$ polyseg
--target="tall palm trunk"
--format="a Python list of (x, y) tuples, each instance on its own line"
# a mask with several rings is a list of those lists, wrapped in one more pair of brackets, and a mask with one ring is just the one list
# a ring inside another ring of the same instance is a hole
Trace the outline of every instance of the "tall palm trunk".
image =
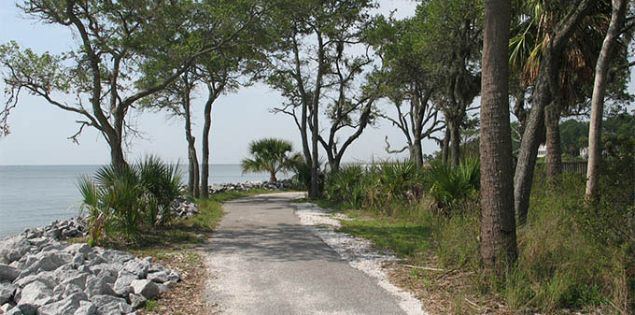
[(559, 127), (560, 117), (560, 108), (557, 101), (555, 101), (545, 108), (545, 114), (546, 144), (547, 156), (546, 154), (547, 177), (550, 183), (553, 183), (561, 173), (562, 167), (562, 153)]
[(599, 170), (601, 159), (601, 153), (600, 144), (603, 113), (604, 101), (610, 57), (624, 19), (627, 4), (627, 0), (612, 0), (612, 12), (609, 27), (601, 48), (596, 65), (595, 71), (594, 86), (591, 104), (592, 108), (589, 132), (587, 176), (585, 195), (587, 202), (593, 203), (599, 201)]
[(560, 68), (561, 55), (575, 28), (579, 23), (580, 19), (584, 16), (592, 0), (582, 0), (576, 3), (566, 16), (554, 29), (550, 35), (543, 51), (539, 72), (534, 87), (532, 98), (532, 107), (526, 121), (514, 176), (514, 200), (515, 210), (518, 216), (519, 224), (524, 224), (527, 218), (529, 203), (538, 148), (540, 144), (540, 136), (544, 127), (544, 111), (546, 106), (551, 103), (558, 89), (557, 78)]
[(508, 78), (508, 46), (510, 30), (511, 12), (511, 0), (491, 0), (486, 2), (485, 9), (485, 22), (481, 88), (482, 94), (480, 120), (481, 124), (480, 135), (481, 177), (481, 228), (480, 236), (481, 240), (480, 249), (482, 261), (486, 268), (495, 271), (498, 275), (503, 275), (507, 264), (514, 262), (517, 256), (516, 230), (512, 189), (513, 185), (512, 172), (512, 154), (511, 131), (509, 117)]

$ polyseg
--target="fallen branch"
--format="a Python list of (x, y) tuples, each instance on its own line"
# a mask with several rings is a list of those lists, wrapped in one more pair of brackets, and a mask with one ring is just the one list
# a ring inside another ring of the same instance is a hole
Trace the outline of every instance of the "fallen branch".
[(447, 271), (445, 269), (435, 268), (433, 267), (419, 266), (404, 264), (403, 266), (411, 268), (421, 269), (423, 270), (436, 271), (443, 272)]

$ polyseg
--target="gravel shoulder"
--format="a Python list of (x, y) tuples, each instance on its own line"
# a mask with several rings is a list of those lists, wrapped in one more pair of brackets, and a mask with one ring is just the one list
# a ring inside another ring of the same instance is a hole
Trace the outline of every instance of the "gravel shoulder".
[[(350, 237), (346, 238), (331, 230), (338, 222), (321, 214), (315, 215), (316, 209), (304, 204), (297, 204), (290, 201), (303, 196), (298, 193), (278, 193), (245, 198), (225, 203), (224, 207), (226, 214), (210, 241), (209, 247), (205, 250), (207, 267), (211, 275), (207, 285), (206, 295), (208, 303), (216, 305), (219, 312), (230, 314), (423, 314), (421, 306), (415, 298), (389, 284), (380, 266), (389, 256), (372, 252), (368, 243)], [(342, 250), (352, 246), (353, 250)]]

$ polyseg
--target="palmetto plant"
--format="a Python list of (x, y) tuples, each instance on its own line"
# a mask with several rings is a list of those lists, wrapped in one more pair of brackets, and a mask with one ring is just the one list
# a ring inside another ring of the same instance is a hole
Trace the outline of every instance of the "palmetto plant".
[(294, 166), (302, 162), (302, 157), (298, 154), (292, 154), (293, 146), (289, 141), (271, 138), (260, 139), (249, 144), (249, 152), (252, 158), (247, 158), (242, 161), (241, 165), (243, 172), (266, 172), (270, 174), (270, 182), (277, 182), (277, 172), (285, 172), (294, 169)]
[(465, 159), (458, 167), (451, 167), (443, 163), (437, 162), (433, 163), (426, 175), (429, 188), (429, 194), (435, 201), (440, 209), (447, 213), (451, 212), (455, 206), (478, 194), (480, 183), (480, 162), (476, 159)]
[(157, 158), (150, 156), (129, 167), (118, 168), (111, 165), (100, 168), (92, 178), (84, 177), (80, 179), (78, 186), (83, 199), (83, 208), (88, 215), (90, 242), (95, 243), (108, 236), (121, 236), (129, 240), (135, 239), (144, 227), (151, 227), (166, 223), (170, 218), (170, 204), (179, 195), (180, 183), (180, 177), (176, 166), (168, 165)]

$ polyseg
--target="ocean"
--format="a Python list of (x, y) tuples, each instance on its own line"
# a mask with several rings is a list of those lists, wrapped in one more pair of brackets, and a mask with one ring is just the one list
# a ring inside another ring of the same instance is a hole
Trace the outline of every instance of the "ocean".
[[(100, 167), (97, 165), (62, 165), (57, 166), (0, 166), (0, 237), (18, 233), (28, 228), (43, 226), (48, 224), (55, 220), (70, 218), (79, 214), (81, 203), (81, 197), (77, 188), (78, 179), (85, 175), (90, 176)], [(264, 173), (249, 173), (243, 174), (239, 164), (213, 164), (210, 168), (210, 184), (234, 183), (252, 181), (264, 181), (268, 179), (268, 175)], [(182, 180), (187, 181), (187, 166), (183, 165), (178, 167), (184, 175)]]

